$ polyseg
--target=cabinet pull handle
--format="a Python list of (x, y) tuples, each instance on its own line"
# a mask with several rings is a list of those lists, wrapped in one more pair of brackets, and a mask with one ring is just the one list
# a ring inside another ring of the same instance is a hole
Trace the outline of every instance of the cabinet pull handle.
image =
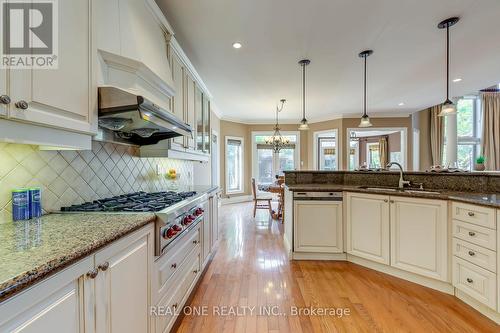
[(470, 278), (468, 278), (465, 280), (469, 283), (472, 283), (474, 281)]
[(16, 101), (15, 106), (16, 108), (24, 110), (28, 109), (29, 105), (28, 102), (24, 101), (25, 100), (21, 100), (17, 102)]
[(197, 245), (195, 244), (198, 244), (198, 240), (194, 240), (193, 243), (193, 244)]
[(470, 251), (467, 253), (471, 256), (475, 256), (475, 252), (471, 251)]
[(88, 271), (86, 275), (91, 279), (97, 278), (96, 277), (98, 274), (98, 269), (93, 269), (89, 271), (89, 273)]
[(385, 204), (386, 203), (390, 201), (388, 199), (384, 199)]
[(103, 271), (106, 271), (109, 267), (109, 262), (105, 262), (101, 264), (98, 266), (98, 270), (99, 269)]
[(473, 236), (472, 237), (476, 235), (476, 233), (472, 231), (469, 231), (468, 235), (469, 233), (469, 236)]
[(174, 262), (171, 266), (171, 268), (175, 268), (173, 269), (177, 268), (177, 264), (175, 263)]
[(6, 105), (11, 103), (11, 100), (9, 96), (7, 95), (1, 95), (0, 98), (0, 102), (1, 104), (5, 104)]
[(474, 212), (469, 211), (468, 214), (471, 218), (472, 217), (475, 215)]
[(394, 200), (390, 200), (390, 203), (394, 203), (395, 201)]

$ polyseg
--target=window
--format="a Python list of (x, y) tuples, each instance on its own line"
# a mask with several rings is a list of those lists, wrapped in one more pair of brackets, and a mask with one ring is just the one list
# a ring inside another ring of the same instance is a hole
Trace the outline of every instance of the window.
[(299, 157), (299, 135), (295, 132), (282, 132), (282, 135), (290, 141), (290, 144), (286, 147), (281, 149), (279, 153), (275, 153), (270, 145), (265, 142), (266, 138), (273, 135), (273, 132), (252, 132), (252, 139), (253, 152), (252, 159), (253, 171), (252, 173), (258, 184), (270, 184), (274, 182), (277, 175), (283, 175), (283, 171), (292, 170), (296, 170), (298, 165)]
[(241, 193), (244, 191), (243, 184), (243, 151), (244, 145), (243, 138), (235, 137), (226, 137), (226, 161), (225, 165), (226, 173), (226, 193), (231, 194), (237, 193)]
[[(457, 164), (458, 168), (466, 170), (473, 170), (475, 160), (480, 154), (481, 128), (481, 110), (480, 99), (476, 97), (460, 98), (457, 103), (457, 158)], [(447, 135), (448, 129), (447, 122), (449, 121), (449, 117), (445, 117), (445, 148), (443, 149), (444, 155), (443, 161), (446, 161), (445, 164), (449, 164), (446, 155)]]
[(337, 136), (338, 130), (336, 129), (314, 132), (313, 137), (314, 138), (313, 145), (314, 170), (326, 170), (331, 171), (338, 170), (338, 166), (339, 162), (338, 160), (339, 154), (337, 143)]
[(379, 143), (377, 142), (375, 143), (367, 143), (366, 148), (367, 146), (367, 157), (366, 162), (367, 160), (367, 166), (374, 169), (379, 168), (381, 167), (380, 162), (380, 156)]

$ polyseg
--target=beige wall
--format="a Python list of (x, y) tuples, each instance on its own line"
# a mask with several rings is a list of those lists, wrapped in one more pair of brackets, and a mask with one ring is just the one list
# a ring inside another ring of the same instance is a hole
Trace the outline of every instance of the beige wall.
[[(314, 132), (335, 129), (338, 131), (338, 142), (340, 149), (339, 161), (341, 170), (348, 169), (347, 160), (344, 155), (348, 148), (348, 143), (346, 139), (348, 128), (357, 128), (359, 123), (359, 118), (344, 118), (310, 124), (310, 131), (300, 132), (300, 170), (308, 170), (313, 169), (314, 165), (313, 158), (313, 150)], [(244, 141), (244, 193), (231, 196), (247, 195), (251, 194), (252, 159), (251, 138), (252, 131), (273, 131), (273, 124), (245, 124), (221, 120), (220, 125), (221, 156), (220, 160), (221, 174), (221, 187), (225, 196), (225, 137), (230, 136), (243, 137)], [(401, 117), (397, 118), (371, 118), (374, 127), (402, 127), (407, 128), (408, 141), (407, 158), (408, 169), (411, 169), (412, 163), (412, 122), (410, 117)], [(282, 131), (298, 131), (298, 124), (285, 124), (280, 126)]]

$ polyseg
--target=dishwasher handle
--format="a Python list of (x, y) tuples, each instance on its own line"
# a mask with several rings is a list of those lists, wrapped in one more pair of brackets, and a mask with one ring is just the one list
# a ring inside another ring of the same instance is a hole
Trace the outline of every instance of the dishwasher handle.
[(343, 197), (343, 193), (341, 192), (329, 191), (331, 192), (294, 192), (294, 200), (317, 200), (338, 201), (342, 201)]

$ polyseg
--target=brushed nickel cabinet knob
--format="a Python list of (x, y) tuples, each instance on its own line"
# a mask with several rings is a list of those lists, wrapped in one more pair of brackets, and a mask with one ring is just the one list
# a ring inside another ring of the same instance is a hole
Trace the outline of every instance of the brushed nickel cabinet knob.
[(103, 271), (106, 271), (109, 267), (109, 262), (104, 262), (104, 263), (99, 265), (98, 268), (99, 269)]
[(98, 274), (98, 269), (93, 269), (88, 272), (87, 272), (86, 276), (90, 278), (91, 279), (95, 279)]
[(16, 102), (15, 105), (16, 108), (24, 110), (28, 109), (29, 106), (28, 102), (27, 102), (23, 100)]
[(7, 95), (1, 95), (0, 98), (0, 102), (1, 104), (5, 104), (6, 105), (11, 103), (11, 100), (9, 96)]

